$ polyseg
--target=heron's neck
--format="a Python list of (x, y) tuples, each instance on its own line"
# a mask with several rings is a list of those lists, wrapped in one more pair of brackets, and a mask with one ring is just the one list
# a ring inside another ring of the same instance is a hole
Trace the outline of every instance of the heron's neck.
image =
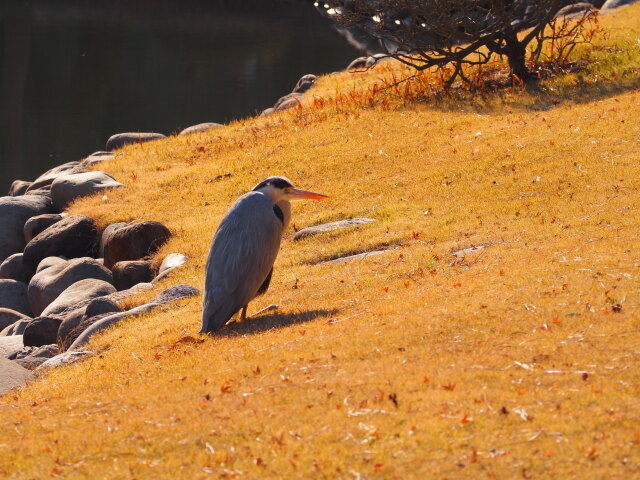
[(283, 231), (286, 230), (289, 224), (291, 217), (291, 205), (289, 201), (285, 200), (280, 201), (275, 204), (282, 210), (284, 220), (283, 221)]

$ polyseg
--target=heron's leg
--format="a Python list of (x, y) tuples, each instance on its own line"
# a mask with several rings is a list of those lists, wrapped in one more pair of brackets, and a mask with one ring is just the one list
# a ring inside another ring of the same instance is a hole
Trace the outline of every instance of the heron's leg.
[(268, 306), (249, 316), (249, 318), (253, 318), (267, 311), (279, 309), (279, 306), (275, 304), (272, 304)]
[(241, 316), (240, 321), (245, 321), (247, 317), (247, 315), (246, 314), (248, 305), (244, 305), (241, 312)]

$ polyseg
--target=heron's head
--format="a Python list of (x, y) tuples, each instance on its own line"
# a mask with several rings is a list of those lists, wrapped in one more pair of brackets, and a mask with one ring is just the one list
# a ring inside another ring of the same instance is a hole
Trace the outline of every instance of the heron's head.
[(269, 196), (274, 203), (285, 201), (308, 199), (321, 199), (328, 198), (328, 196), (317, 193), (301, 190), (294, 188), (290, 180), (285, 177), (279, 176), (273, 176), (262, 181), (251, 190), (264, 193)]

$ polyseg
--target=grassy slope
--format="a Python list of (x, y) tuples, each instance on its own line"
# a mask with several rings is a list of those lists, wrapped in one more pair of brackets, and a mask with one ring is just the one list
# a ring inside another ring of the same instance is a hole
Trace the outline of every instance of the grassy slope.
[[(5, 396), (0, 404), (0, 476), (19, 478), (205, 478), (210, 476), (348, 478), (630, 478), (640, 472), (640, 376), (638, 372), (640, 243), (640, 143), (638, 83), (640, 12), (640, 5), (602, 19), (610, 27), (610, 40), (599, 42), (594, 73), (546, 82), (547, 93), (486, 97), (467, 104), (455, 100), (385, 109), (313, 108), (264, 119), (250, 119), (214, 132), (129, 147), (107, 169), (128, 187), (75, 205), (74, 211), (95, 215), (101, 222), (152, 219), (164, 222), (177, 234), (161, 253), (184, 252), (191, 262), (161, 287), (184, 281), (202, 288), (204, 263), (213, 230), (232, 201), (266, 175), (285, 174), (301, 187), (332, 195), (330, 201), (295, 204), (293, 223), (298, 227), (350, 216), (373, 216), (378, 223), (294, 243), (287, 233), (269, 292), (251, 305), (254, 310), (274, 301), (282, 310), (229, 328), (213, 338), (199, 338), (200, 298), (119, 326), (92, 342), (101, 355), (43, 377), (24, 390)], [(313, 264), (321, 260), (388, 244), (399, 248), (358, 262), (327, 266)], [(315, 95), (351, 89), (357, 76), (341, 75), (322, 78)], [(458, 260), (450, 252), (482, 243), (489, 247)]]

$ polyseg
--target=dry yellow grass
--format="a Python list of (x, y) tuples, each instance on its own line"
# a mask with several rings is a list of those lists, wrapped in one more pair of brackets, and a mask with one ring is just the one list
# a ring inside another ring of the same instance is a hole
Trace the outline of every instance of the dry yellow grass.
[[(112, 221), (153, 219), (166, 223), (176, 234), (160, 253), (184, 252), (190, 262), (160, 287), (182, 282), (202, 287), (206, 254), (217, 223), (232, 202), (266, 175), (287, 174), (299, 187), (330, 194), (330, 201), (295, 203), (293, 222), (297, 227), (353, 216), (372, 216), (377, 223), (293, 243), (290, 231), (283, 242), (270, 291), (251, 305), (254, 310), (273, 302), (282, 310), (229, 327), (214, 337), (199, 337), (200, 299), (194, 299), (142, 318), (127, 321), (94, 340), (91, 347), (100, 353), (84, 362), (46, 374), (24, 390), (6, 395), (0, 403), (0, 477), (17, 478), (451, 478), (633, 478), (640, 475), (639, 277), (640, 273), (640, 94), (638, 88), (640, 5), (602, 19), (611, 36), (598, 42), (591, 72), (546, 81), (542, 92), (486, 95), (465, 103), (452, 99), (435, 103), (353, 109), (328, 106), (239, 122), (217, 131), (129, 147), (105, 167), (128, 187), (78, 204), (72, 210), (95, 216), (103, 226)], [(314, 93), (330, 96), (360, 88), (352, 75), (324, 77)], [(316, 265), (321, 260), (389, 245), (389, 252), (350, 264)], [(451, 252), (480, 244), (487, 247), (459, 259)], [(384, 75), (390, 68), (358, 75)]]

